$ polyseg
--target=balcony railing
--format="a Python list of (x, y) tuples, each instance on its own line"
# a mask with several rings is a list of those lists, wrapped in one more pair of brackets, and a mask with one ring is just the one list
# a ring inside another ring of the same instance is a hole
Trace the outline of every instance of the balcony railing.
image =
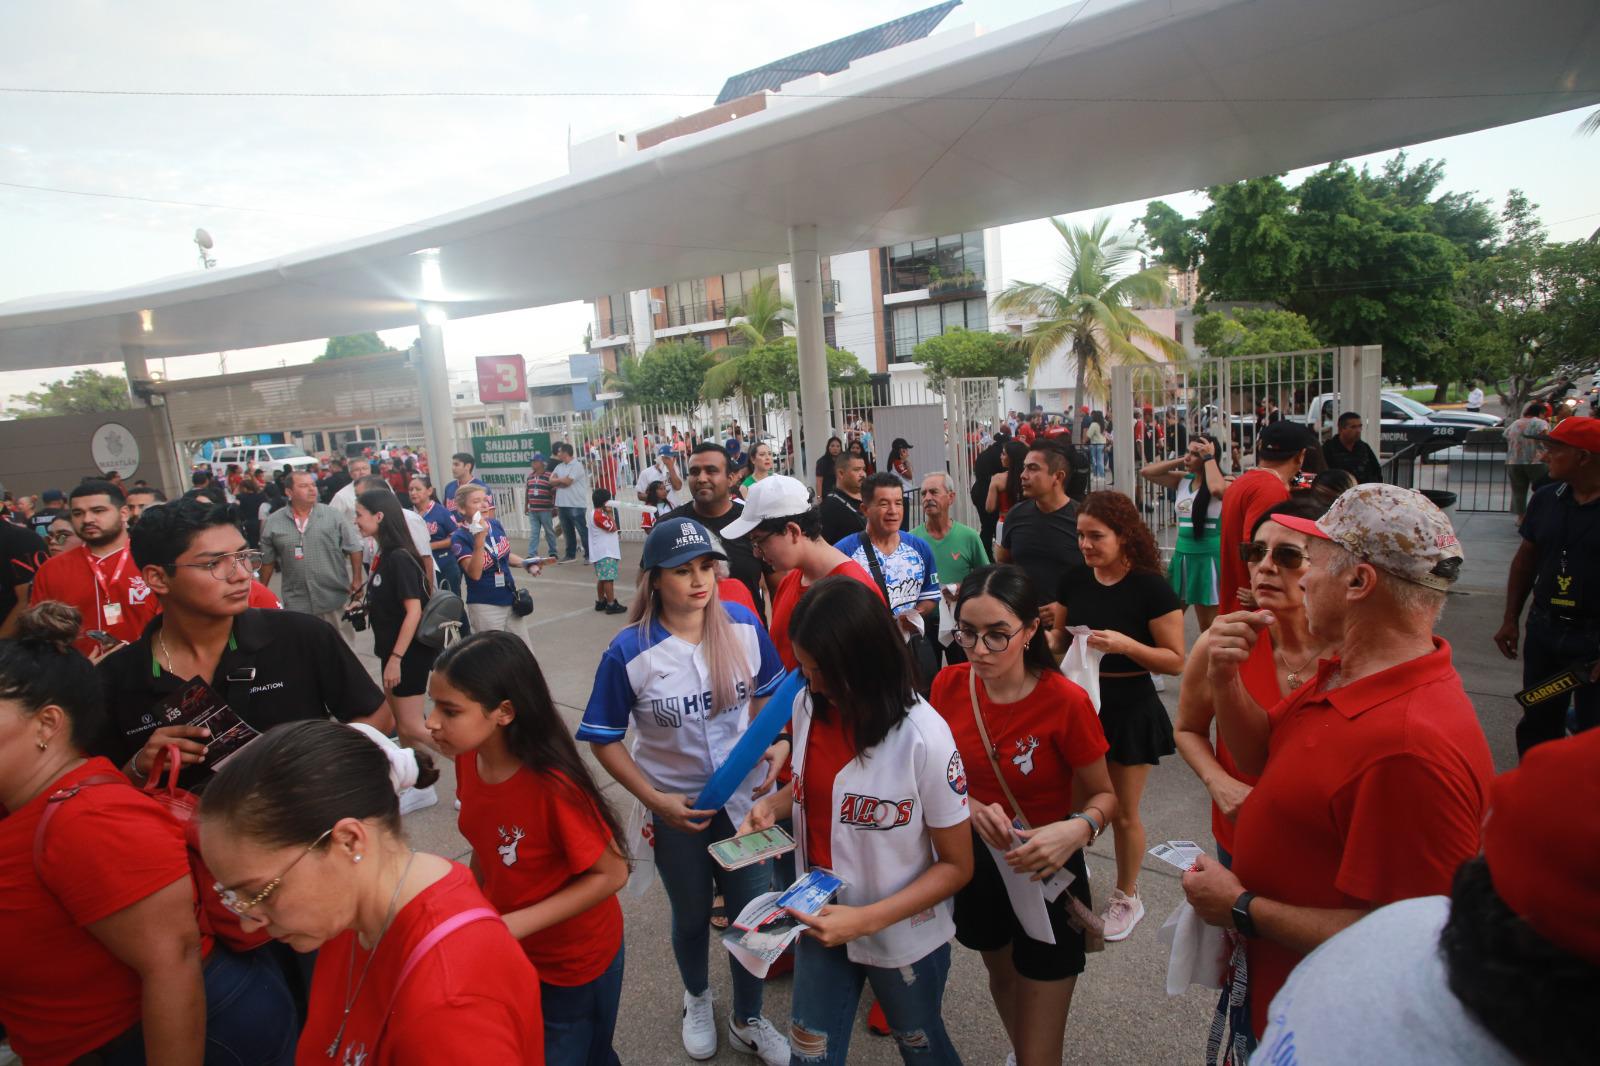
[(822, 288), (823, 304), (823, 314), (834, 314), (841, 299), (841, 289), (840, 282), (834, 278), (823, 282)]
[(726, 316), (726, 308), (724, 302), (715, 300), (682, 305), (667, 305), (666, 311), (669, 327), (686, 326), (697, 323), (721, 320)]
[(596, 336), (601, 338), (625, 336), (632, 334), (632, 325), (631, 316), (625, 316), (606, 318), (597, 316), (596, 325)]
[(935, 299), (978, 296), (985, 292), (985, 277), (974, 273), (963, 273), (956, 275), (930, 280), (928, 286), (929, 297)]

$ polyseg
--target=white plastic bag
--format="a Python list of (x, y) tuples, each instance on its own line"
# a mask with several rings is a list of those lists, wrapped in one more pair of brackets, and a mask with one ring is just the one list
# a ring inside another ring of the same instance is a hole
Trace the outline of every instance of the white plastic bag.
[(1158, 941), (1169, 947), (1169, 962), (1166, 978), (1166, 991), (1169, 996), (1180, 995), (1193, 985), (1215, 990), (1221, 988), (1231, 947), (1223, 929), (1204, 923), (1186, 899), (1172, 913), (1157, 933)]
[(652, 816), (636, 798), (633, 803), (624, 829), (631, 863), (631, 873), (623, 890), (632, 898), (642, 898), (656, 878), (656, 865), (654, 859), (654, 833)]
[(1091, 698), (1097, 714), (1101, 711), (1101, 702), (1099, 680), (1099, 669), (1104, 653), (1089, 646), (1088, 638), (1092, 631), (1089, 626), (1068, 626), (1066, 631), (1073, 639), (1061, 663), (1061, 671), (1065, 677), (1083, 688)]

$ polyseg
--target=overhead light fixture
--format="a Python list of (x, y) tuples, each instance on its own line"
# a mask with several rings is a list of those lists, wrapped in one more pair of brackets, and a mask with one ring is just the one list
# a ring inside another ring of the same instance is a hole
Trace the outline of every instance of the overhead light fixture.
[(153, 314), (153, 309), (143, 309), (138, 312), (140, 321), (142, 333), (150, 333), (154, 331)]
[(447, 310), (436, 304), (423, 304), (423, 319), (429, 326), (441, 326), (447, 322), (449, 317)]

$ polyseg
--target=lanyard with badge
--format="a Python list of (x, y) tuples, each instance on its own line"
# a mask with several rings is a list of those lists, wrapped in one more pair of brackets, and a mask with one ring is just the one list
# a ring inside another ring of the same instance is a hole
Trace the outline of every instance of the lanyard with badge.
[(311, 517), (311, 512), (308, 512), (303, 520), (291, 510), (291, 518), (300, 536), (300, 541), (294, 548), (294, 560), (303, 561), (305, 557), (304, 546), (305, 536)]
[[(1548, 598), (1548, 611), (1557, 621), (1588, 624), (1592, 620), (1584, 605), (1585, 590), (1577, 574), (1572, 571), (1569, 557), (1573, 548), (1583, 551), (1586, 545), (1592, 551), (1598, 521), (1593, 513), (1589, 514), (1578, 536), (1573, 537), (1574, 511), (1578, 506), (1575, 499), (1567, 506), (1562, 508), (1562, 526), (1559, 553)], [(1568, 486), (1562, 486), (1563, 495), (1568, 491)]]
[(115, 591), (128, 565), (130, 550), (126, 547), (119, 550), (120, 558), (108, 582), (98, 560), (89, 555), (89, 564), (98, 591), (104, 625), (109, 628), (118, 624), (122, 616), (123, 605), (115, 599)]

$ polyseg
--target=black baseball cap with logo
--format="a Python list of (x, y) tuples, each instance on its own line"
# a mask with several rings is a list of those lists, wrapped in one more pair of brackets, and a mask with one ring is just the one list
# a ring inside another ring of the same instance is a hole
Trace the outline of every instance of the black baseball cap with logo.
[(1318, 440), (1309, 428), (1299, 423), (1285, 420), (1267, 424), (1259, 433), (1257, 454), (1261, 458), (1273, 461), (1288, 459), (1302, 451), (1318, 447)]

